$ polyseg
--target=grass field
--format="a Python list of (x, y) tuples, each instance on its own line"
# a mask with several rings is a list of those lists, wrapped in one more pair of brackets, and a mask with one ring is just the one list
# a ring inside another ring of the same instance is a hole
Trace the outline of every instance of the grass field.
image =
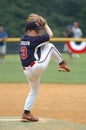
[[(58, 72), (58, 65), (52, 60), (51, 60), (49, 65), (47, 69), (43, 75), (42, 74), (41, 82), (50, 83), (69, 83), (76, 84), (74, 83), (81, 84), (85, 84), (86, 82), (86, 54), (84, 54), (80, 55), (80, 58), (75, 58), (71, 60), (70, 59), (68, 55), (66, 54), (62, 54), (64, 59), (66, 60), (71, 69), (71, 72), (66, 73), (64, 72)], [(1, 63), (0, 64), (0, 82), (27, 82), (24, 74), (22, 70), (20, 62), (19, 57), (18, 55), (6, 55), (5, 60), (5, 62)]]

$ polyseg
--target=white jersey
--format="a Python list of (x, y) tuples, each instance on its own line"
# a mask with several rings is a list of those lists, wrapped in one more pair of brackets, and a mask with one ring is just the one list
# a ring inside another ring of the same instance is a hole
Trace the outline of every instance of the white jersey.
[(82, 37), (82, 32), (80, 28), (75, 28), (73, 27), (74, 38), (78, 38)]

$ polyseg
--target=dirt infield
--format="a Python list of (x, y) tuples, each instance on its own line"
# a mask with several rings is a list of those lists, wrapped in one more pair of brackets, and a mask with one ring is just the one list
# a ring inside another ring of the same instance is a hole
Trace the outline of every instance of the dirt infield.
[[(85, 124), (86, 124), (86, 86), (84, 83), (83, 85), (79, 84), (41, 84), (40, 87), (39, 94), (32, 110), (33, 114), (37, 115), (39, 117), (52, 118), (60, 120), (68, 121), (76, 123)], [(0, 84), (0, 116), (21, 116), (23, 109), (24, 102), (26, 98), (29, 91), (29, 89), (28, 84), (21, 83), (23, 84), (17, 83), (10, 83), (5, 84), (4, 83)]]

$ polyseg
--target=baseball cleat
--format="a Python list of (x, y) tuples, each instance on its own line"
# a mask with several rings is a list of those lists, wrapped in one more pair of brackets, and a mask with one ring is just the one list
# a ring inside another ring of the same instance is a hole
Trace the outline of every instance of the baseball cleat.
[(27, 114), (23, 113), (21, 121), (24, 122), (29, 122), (27, 121), (35, 122), (39, 120), (39, 119), (35, 117), (30, 113)]
[(60, 63), (59, 64), (58, 70), (61, 71), (66, 72), (70, 72), (70, 69), (67, 65), (66, 61), (63, 61)]

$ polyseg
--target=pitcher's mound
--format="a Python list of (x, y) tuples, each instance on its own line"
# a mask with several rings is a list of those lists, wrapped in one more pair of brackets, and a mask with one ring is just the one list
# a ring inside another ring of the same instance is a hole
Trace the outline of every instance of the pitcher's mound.
[(40, 117), (38, 122), (21, 122), (21, 118), (19, 117), (14, 116), (8, 117), (2, 117), (4, 116), (0, 117), (0, 130), (86, 130), (86, 126), (84, 125), (76, 124), (69, 122), (56, 120), (56, 119), (41, 118)]

